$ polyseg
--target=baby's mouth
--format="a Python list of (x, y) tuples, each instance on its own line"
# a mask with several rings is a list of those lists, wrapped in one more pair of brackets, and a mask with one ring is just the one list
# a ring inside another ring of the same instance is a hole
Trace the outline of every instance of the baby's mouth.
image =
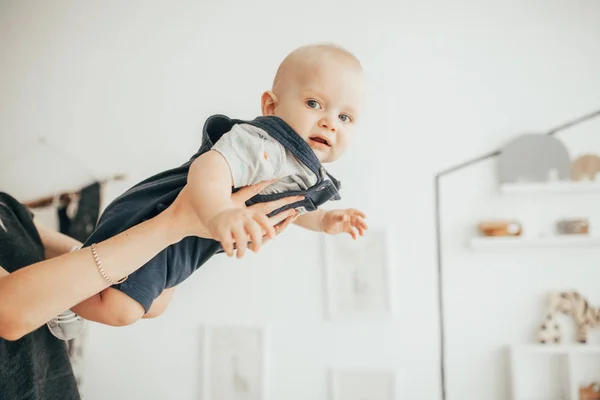
[(324, 145), (328, 147), (332, 147), (331, 146), (327, 140), (323, 138), (319, 137), (312, 137), (309, 139), (313, 142), (315, 142)]

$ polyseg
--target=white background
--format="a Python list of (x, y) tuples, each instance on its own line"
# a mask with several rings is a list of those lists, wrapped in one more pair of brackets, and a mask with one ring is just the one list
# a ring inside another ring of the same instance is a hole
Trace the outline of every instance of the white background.
[[(391, 368), (397, 372), (397, 399), (437, 399), (440, 393), (435, 248), (433, 178), (437, 171), (498, 147), (519, 133), (539, 132), (600, 106), (600, 4), (596, 1), (403, 1), (289, 2), (263, 0), (231, 1), (1, 1), (0, 9), (0, 188), (23, 200), (79, 186), (114, 173), (127, 173), (131, 184), (155, 172), (183, 163), (198, 148), (204, 118), (216, 112), (247, 119), (259, 114), (260, 93), (268, 88), (280, 60), (296, 46), (310, 42), (334, 41), (351, 49), (362, 61), (369, 77), (369, 106), (353, 150), (330, 171), (343, 182), (343, 200), (336, 206), (361, 208), (371, 225), (394, 228), (394, 318), (381, 321), (326, 322), (323, 318), (323, 294), (318, 235), (295, 228), (243, 262), (217, 257), (181, 286), (165, 316), (124, 328), (91, 326), (85, 356), (84, 396), (88, 399), (195, 399), (199, 394), (199, 336), (202, 323), (270, 324), (269, 399), (326, 400), (329, 367)], [(545, 228), (555, 216), (579, 213), (598, 219), (597, 197), (572, 197), (560, 208), (553, 198), (530, 199), (497, 197), (494, 193), (494, 164), (492, 160), (444, 179), (442, 198), (448, 364), (448, 399), (507, 399), (505, 363), (501, 345), (528, 342), (543, 312), (543, 296), (547, 290), (574, 287), (598, 305), (599, 250), (481, 254), (466, 250), (462, 244), (480, 218), (513, 216), (529, 222), (528, 231)], [(574, 154), (590, 149), (600, 153), (600, 123), (591, 123), (562, 136)], [(34, 143), (42, 136), (55, 150)]]

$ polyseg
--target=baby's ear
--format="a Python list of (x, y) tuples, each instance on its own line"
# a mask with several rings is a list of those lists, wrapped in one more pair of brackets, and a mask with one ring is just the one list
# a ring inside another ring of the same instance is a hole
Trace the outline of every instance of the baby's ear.
[(265, 91), (261, 98), (261, 105), (262, 115), (265, 116), (274, 115), (277, 104), (277, 98), (275, 94), (271, 91)]

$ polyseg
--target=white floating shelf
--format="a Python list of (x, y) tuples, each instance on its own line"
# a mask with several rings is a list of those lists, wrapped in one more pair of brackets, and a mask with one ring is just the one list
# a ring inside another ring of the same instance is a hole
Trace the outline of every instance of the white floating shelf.
[(525, 344), (523, 345), (515, 345), (509, 346), (509, 350), (514, 353), (545, 354), (600, 354), (600, 345), (580, 344)]
[(532, 237), (479, 237), (471, 239), (470, 244), (472, 248), (481, 249), (510, 248), (552, 247), (582, 247), (600, 246), (600, 237), (581, 235), (565, 235), (563, 236), (554, 236), (538, 238)]
[(558, 182), (540, 183), (522, 183), (500, 184), (499, 187), (499, 191), (504, 194), (548, 194), (552, 193), (557, 194), (587, 194), (596, 193), (600, 194), (600, 181), (556, 181)]

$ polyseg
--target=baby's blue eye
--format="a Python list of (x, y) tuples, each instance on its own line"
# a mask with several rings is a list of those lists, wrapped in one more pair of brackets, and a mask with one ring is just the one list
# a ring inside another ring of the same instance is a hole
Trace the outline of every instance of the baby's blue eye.
[(351, 120), (351, 118), (347, 115), (343, 114), (338, 117), (344, 122), (350, 122)]
[(313, 100), (309, 100), (305, 103), (311, 108), (320, 108), (320, 104), (317, 101)]

